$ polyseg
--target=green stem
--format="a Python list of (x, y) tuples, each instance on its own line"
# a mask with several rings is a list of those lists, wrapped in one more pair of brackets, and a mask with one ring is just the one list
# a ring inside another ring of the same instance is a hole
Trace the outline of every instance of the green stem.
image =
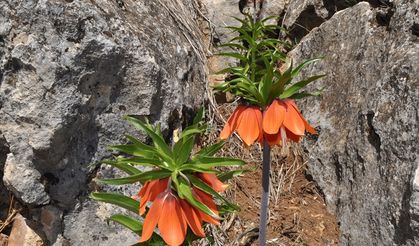
[(266, 245), (267, 223), (268, 214), (269, 194), (269, 189), (270, 167), (270, 147), (267, 141), (265, 140), (264, 139), (263, 156), (262, 181), (262, 186), (263, 190), (262, 194), (260, 214), (259, 239), (259, 244), (260, 246), (264, 246)]

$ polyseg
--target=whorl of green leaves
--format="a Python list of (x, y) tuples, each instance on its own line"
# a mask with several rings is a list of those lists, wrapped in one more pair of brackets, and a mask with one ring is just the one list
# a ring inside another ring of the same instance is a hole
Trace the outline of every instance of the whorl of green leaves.
[(267, 25), (266, 22), (274, 17), (269, 17), (260, 21), (254, 21), (249, 14), (243, 19), (234, 18), (241, 23), (241, 27), (226, 27), (238, 33), (238, 36), (228, 42), (218, 47), (227, 47), (234, 51), (219, 53), (218, 55), (230, 57), (240, 60), (238, 66), (229, 67), (218, 72), (221, 73), (228, 73), (229, 77), (224, 83), (214, 86), (214, 89), (224, 92), (229, 92), (248, 101), (246, 102), (264, 107), (272, 103), (273, 100), (277, 98), (283, 99), (288, 98), (298, 99), (308, 96), (320, 95), (320, 90), (310, 93), (300, 91), (303, 87), (325, 75), (320, 75), (314, 76), (292, 83), (293, 79), (297, 77), (302, 69), (306, 66), (320, 59), (311, 59), (306, 61), (294, 68), (292, 62), (286, 71), (282, 73), (276, 68), (281, 64), (286, 63), (287, 57), (282, 50), (292, 46), (288, 43), (271, 37), (279, 31), (285, 31), (276, 25)]
[[(172, 145), (167, 144), (164, 138), (159, 126), (154, 126), (147, 122), (143, 122), (134, 117), (128, 116), (124, 118), (139, 130), (149, 136), (152, 142), (151, 144), (145, 144), (133, 136), (127, 135), (126, 136), (130, 143), (122, 145), (114, 145), (109, 147), (110, 149), (124, 154), (126, 156), (117, 156), (110, 160), (106, 160), (101, 163), (110, 165), (121, 170), (128, 175), (124, 177), (108, 179), (99, 179), (98, 182), (111, 185), (120, 185), (138, 183), (144, 183), (151, 180), (161, 179), (170, 177), (172, 182), (172, 188), (180, 198), (185, 199), (192, 205), (211, 216), (220, 219), (213, 211), (204, 204), (197, 200), (192, 194), (192, 186), (193, 186), (211, 195), (221, 202), (219, 213), (235, 211), (239, 209), (236, 205), (230, 203), (218, 193), (210, 186), (193, 175), (198, 172), (203, 173), (215, 173), (223, 181), (245, 172), (247, 170), (237, 170), (221, 173), (213, 168), (223, 166), (234, 166), (246, 164), (240, 159), (217, 157), (213, 156), (223, 147), (224, 142), (220, 142), (205, 147), (193, 155), (191, 154), (195, 143), (196, 137), (206, 130), (207, 126), (201, 121), (205, 112), (201, 109), (193, 120), (193, 124), (184, 129), (179, 136), (179, 140)], [(96, 200), (113, 204), (121, 207), (133, 212), (138, 213), (139, 205), (138, 201), (126, 196), (113, 193), (99, 192), (91, 193), (91, 197)], [(141, 224), (134, 219), (123, 215), (116, 215), (110, 218), (110, 219), (125, 226), (138, 234), (141, 230)], [(138, 169), (137, 166), (151, 167), (151, 170), (145, 171)], [(154, 240), (159, 240), (157, 235)]]

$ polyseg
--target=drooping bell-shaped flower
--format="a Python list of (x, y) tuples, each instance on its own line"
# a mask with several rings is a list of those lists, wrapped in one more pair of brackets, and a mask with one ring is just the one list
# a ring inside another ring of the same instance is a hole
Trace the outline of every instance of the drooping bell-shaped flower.
[(281, 100), (276, 98), (265, 110), (262, 117), (261, 109), (256, 106), (249, 106), (239, 105), (228, 120), (220, 134), (220, 139), (227, 139), (235, 130), (248, 147), (256, 141), (262, 142), (263, 139), (267, 140), (269, 145), (286, 144), (287, 140), (288, 139), (295, 142), (299, 141), (306, 131), (312, 134), (316, 134), (316, 130), (311, 126), (308, 123), (302, 115), (294, 101), (290, 99)]
[(317, 134), (316, 130), (311, 126), (307, 122), (300, 112), (297, 106), (293, 100), (289, 99), (284, 100), (276, 99), (267, 108), (264, 113), (263, 118), (263, 122), (262, 124), (265, 138), (271, 146), (278, 144), (282, 141), (282, 144), (285, 144), (288, 139), (297, 143), (303, 135), (304, 136), (306, 131), (312, 134)]
[(262, 126), (262, 113), (259, 107), (255, 106), (249, 106), (239, 105), (230, 117), (226, 123), (220, 135), (221, 140), (227, 139), (235, 130), (246, 145), (249, 146), (253, 144), (256, 140), (261, 140), (263, 135)]
[[(155, 228), (158, 227), (162, 238), (168, 245), (173, 246), (181, 245), (184, 242), (186, 235), (188, 225), (194, 234), (199, 237), (205, 237), (205, 233), (202, 227), (203, 222), (219, 225), (220, 221), (194, 207), (186, 200), (182, 199), (177, 196), (176, 192), (171, 189), (169, 179), (165, 179), (149, 181), (143, 186), (138, 195), (140, 197), (140, 214), (144, 214), (147, 201), (152, 203), (145, 217), (142, 234), (140, 242), (144, 242), (150, 239)], [(202, 203), (212, 210), (214, 214), (218, 215), (217, 207), (211, 195), (193, 187), (192, 193), (196, 200)], [(224, 190), (226, 185), (221, 182), (214, 174), (204, 173), (197, 173), (197, 177), (210, 185), (213, 189)]]
[(146, 182), (140, 190), (138, 194), (138, 196), (140, 199), (139, 215), (143, 215), (144, 214), (148, 202), (153, 202), (159, 194), (166, 190), (168, 183), (169, 178), (164, 178), (166, 179), (161, 179), (149, 181)]
[(179, 246), (184, 242), (187, 230), (187, 222), (180, 202), (178, 197), (169, 190), (166, 190), (158, 195), (154, 201), (144, 220), (142, 234), (140, 242), (144, 242), (150, 239), (156, 226), (158, 226), (162, 238), (169, 246)]

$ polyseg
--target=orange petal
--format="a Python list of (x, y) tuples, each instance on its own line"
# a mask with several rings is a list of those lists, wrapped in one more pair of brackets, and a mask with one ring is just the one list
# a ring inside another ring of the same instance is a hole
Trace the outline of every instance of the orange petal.
[(259, 134), (258, 139), (257, 139), (259, 143), (263, 144), (263, 135), (262, 118), (262, 114), (261, 110), (257, 109), (259, 110), (254, 111), (255, 113), (259, 128)]
[[(193, 193), (195, 194), (195, 198), (199, 201), (204, 204), (209, 208), (217, 215), (218, 215), (218, 211), (216, 205), (213, 200), (211, 195), (208, 194), (198, 189), (194, 188), (193, 189)], [(209, 215), (198, 209), (198, 212), (202, 220), (204, 221), (213, 224), (218, 225), (221, 223), (216, 219), (214, 218)]]
[(154, 201), (157, 196), (158, 195), (163, 192), (167, 189), (168, 182), (168, 178), (164, 178), (166, 179), (156, 180), (159, 182), (154, 183), (150, 190), (150, 194), (149, 199), (150, 201)]
[(140, 191), (139, 193), (141, 193), (140, 200), (139, 214), (141, 215), (144, 214), (146, 207), (147, 203), (149, 200), (150, 195), (150, 191), (152, 188), (153, 184), (157, 183), (159, 181), (157, 180), (152, 180), (154, 181), (149, 181), (145, 183), (143, 187)]
[(253, 106), (246, 108), (241, 114), (241, 119), (239, 124), (237, 128), (237, 131), (240, 136), (246, 145), (249, 146), (254, 143), (254, 141), (258, 139), (259, 135), (259, 124), (257, 114), (257, 112), (261, 112), (259, 108), (254, 106)]
[(150, 182), (146, 182), (142, 187), (138, 193), (139, 198), (140, 197), (144, 196), (145, 192), (145, 191), (147, 188)]
[(139, 209), (140, 215), (144, 214), (146, 207), (148, 201), (154, 201), (159, 194), (163, 192), (164, 192), (167, 187), (168, 178), (164, 178), (166, 179), (156, 180), (150, 181), (145, 184), (145, 187), (147, 184), (147, 189), (144, 193), (144, 195), (140, 200), (140, 207)]
[(219, 180), (215, 174), (209, 173), (198, 173), (197, 176), (203, 181), (209, 185), (217, 192), (223, 192), (228, 186), (228, 185), (223, 183)]
[(161, 193), (156, 199), (153, 203), (148, 213), (147, 214), (143, 223), (143, 227), (142, 234), (140, 241), (141, 242), (143, 242), (149, 240), (152, 235), (155, 228), (159, 220), (160, 216), (162, 212), (164, 202), (167, 197), (167, 193)]
[(301, 112), (293, 100), (289, 99), (286, 101), (290, 101), (288, 103), (292, 105), (297, 111), (300, 115), (303, 121), (305, 126), (305, 130), (310, 133), (313, 134), (317, 134), (317, 132), (307, 121), (303, 116), (301, 113)]
[(286, 130), (286, 135), (287, 139), (289, 139), (297, 143), (298, 143), (301, 137), (300, 135), (296, 135), (287, 129)]
[(180, 203), (184, 214), (188, 224), (192, 231), (195, 235), (201, 237), (205, 237), (205, 233), (202, 227), (202, 222), (196, 210), (186, 201), (182, 199), (180, 199)]
[(224, 140), (226, 139), (235, 131), (240, 120), (241, 113), (245, 110), (246, 107), (242, 105), (239, 105), (232, 114), (226, 123), (223, 129), (220, 134), (220, 139)]
[(311, 134), (317, 134), (317, 133), (316, 129), (309, 124), (305, 119), (305, 118), (302, 117), (302, 118), (304, 122), (306, 131), (310, 133)]
[(266, 134), (265, 132), (264, 136), (266, 140), (270, 146), (277, 145), (281, 142), (281, 137), (280, 133), (274, 134)]
[(270, 106), (268, 107), (264, 113), (263, 118), (263, 129), (265, 133), (270, 134), (275, 134), (279, 132), (279, 129), (283, 122), (286, 111), (286, 106), (279, 100), (274, 100)]
[(300, 114), (297, 110), (292, 104), (293, 104), (292, 100), (286, 100), (284, 101), (287, 106), (285, 116), (283, 123), (284, 126), (295, 135), (300, 135), (300, 136), (304, 135), (305, 129), (305, 125)]
[(180, 205), (179, 201), (177, 197), (170, 193), (169, 193), (163, 205), (163, 209), (162, 209), (160, 218), (158, 224), (161, 236), (166, 243), (171, 246), (179, 246), (184, 242), (186, 234), (187, 228), (187, 224)]

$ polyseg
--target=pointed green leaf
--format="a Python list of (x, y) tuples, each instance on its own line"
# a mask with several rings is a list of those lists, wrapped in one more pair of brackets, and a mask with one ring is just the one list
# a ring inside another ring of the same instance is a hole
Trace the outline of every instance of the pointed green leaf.
[(143, 183), (150, 180), (162, 179), (170, 176), (171, 175), (171, 171), (165, 170), (153, 170), (145, 172), (144, 172), (140, 174), (133, 175), (121, 178), (105, 179), (97, 179), (98, 182), (111, 185), (119, 185), (130, 184), (134, 183), (139, 182)]
[(296, 93), (294, 94), (290, 97), (288, 98), (297, 99), (301, 99), (306, 97), (315, 96), (320, 96), (323, 90), (324, 89), (320, 89), (312, 92), (306, 92)]
[(203, 106), (199, 108), (193, 120), (193, 123), (194, 125), (197, 124), (203, 120), (205, 113), (205, 109)]
[(240, 170), (235, 170), (224, 172), (219, 173), (217, 176), (220, 181), (224, 182), (230, 179), (231, 179), (236, 176), (242, 175), (244, 173), (252, 171), (253, 170), (247, 169), (238, 169)]
[(204, 204), (198, 201), (194, 196), (192, 192), (191, 188), (182, 177), (179, 181), (179, 187), (178, 192), (182, 193), (183, 196), (191, 205), (205, 213), (216, 219), (222, 219), (216, 214), (209, 208)]
[(225, 141), (222, 140), (215, 144), (207, 146), (201, 149), (196, 155), (199, 156), (212, 156), (216, 153), (225, 145)]
[(100, 163), (102, 163), (107, 164), (117, 168), (125, 172), (130, 175), (134, 175), (142, 173), (140, 170), (126, 163), (121, 163), (117, 161), (105, 160)]
[(173, 162), (173, 157), (172, 153), (170, 149), (162, 137), (161, 134), (156, 133), (155, 131), (148, 126), (139, 120), (135, 118), (130, 116), (127, 116), (124, 118), (137, 128), (147, 133), (151, 138), (161, 157), (170, 163), (172, 160)]
[(302, 88), (314, 81), (325, 76), (326, 75), (316, 75), (318, 76), (313, 76), (306, 79), (298, 82), (287, 88), (280, 96), (281, 99), (289, 98), (290, 97), (296, 93)]
[(219, 199), (225, 203), (229, 206), (234, 210), (237, 211), (241, 209), (236, 205), (231, 203), (222, 196), (217, 192), (214, 190), (207, 184), (198, 178), (192, 175), (188, 175), (188, 179), (191, 181), (194, 186), (208, 194), (209, 194)]
[(178, 164), (182, 164), (186, 162), (189, 158), (191, 154), (191, 152), (195, 143), (195, 136), (188, 136), (180, 139), (176, 144), (177, 146), (179, 143), (180, 147), (177, 148), (179, 149), (176, 153), (176, 163)]
[(109, 219), (122, 225), (129, 229), (138, 235), (141, 235), (142, 231), (142, 223), (139, 221), (128, 216), (121, 214), (114, 214), (116, 215), (112, 215)]
[(244, 165), (246, 162), (242, 160), (238, 159), (231, 158), (217, 157), (216, 157), (196, 156), (193, 160), (192, 166), (193, 165), (209, 168), (220, 166), (229, 166)]
[(97, 201), (113, 204), (126, 209), (135, 213), (138, 213), (139, 206), (139, 202), (129, 197), (116, 193), (96, 192), (94, 192), (89, 196), (93, 199)]
[(141, 148), (140, 150), (137, 145), (133, 144), (126, 144), (124, 145), (113, 145), (108, 147), (108, 149), (121, 152), (132, 155), (139, 156), (143, 156), (144, 152)]
[(149, 166), (156, 167), (160, 167), (164, 168), (167, 167), (167, 163), (166, 166), (163, 161), (158, 159), (151, 158), (137, 157), (127, 157), (129, 158), (122, 157), (118, 157), (117, 160), (119, 163), (123, 163), (135, 165)]
[(295, 68), (292, 72), (292, 76), (293, 78), (297, 76), (304, 67), (310, 64), (318, 61), (322, 59), (323, 58), (313, 58), (315, 59), (310, 59), (305, 61)]

